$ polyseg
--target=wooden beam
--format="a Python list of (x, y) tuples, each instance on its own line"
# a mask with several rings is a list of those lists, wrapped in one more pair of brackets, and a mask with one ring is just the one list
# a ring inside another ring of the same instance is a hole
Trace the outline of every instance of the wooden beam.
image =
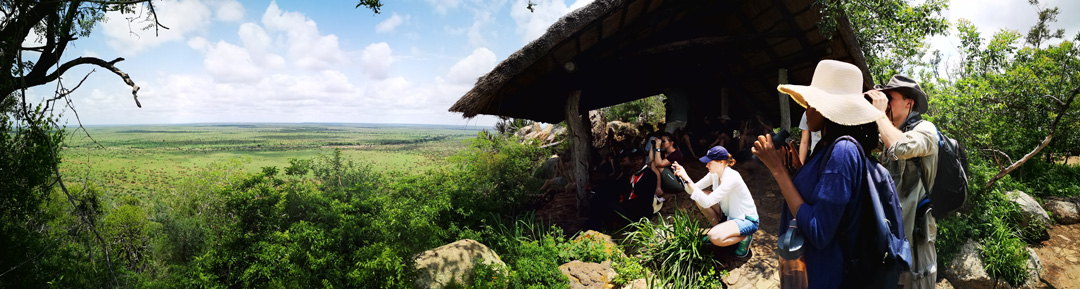
[(585, 187), (588, 182), (589, 160), (589, 149), (591, 142), (588, 138), (588, 129), (583, 122), (579, 108), (581, 96), (581, 90), (572, 90), (569, 95), (565, 107), (565, 119), (571, 135), (571, 159), (574, 164), (572, 175), (573, 180), (576, 185), (578, 214), (582, 214), (588, 206), (588, 194)]
[(716, 45), (731, 42), (730, 38), (723, 36), (719, 36), (717, 37), (702, 37), (672, 42), (653, 46), (642, 49), (635, 53), (635, 55), (643, 55), (656, 54), (674, 51), (697, 46)]

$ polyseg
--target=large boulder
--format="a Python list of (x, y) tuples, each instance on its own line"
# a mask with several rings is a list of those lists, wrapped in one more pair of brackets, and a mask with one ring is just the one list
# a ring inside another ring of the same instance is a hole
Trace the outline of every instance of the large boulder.
[(1019, 191), (1010, 191), (1006, 193), (1009, 200), (1019, 205), (1022, 214), (1020, 220), (1019, 228), (1028, 240), (1044, 241), (1049, 239), (1049, 234), (1048, 230), (1050, 223), (1050, 217), (1034, 198), (1023, 192)]
[(615, 271), (611, 266), (609, 260), (602, 263), (588, 263), (575, 260), (559, 266), (559, 270), (568, 277), (571, 289), (606, 289), (615, 286), (609, 282), (617, 275)]
[(437, 248), (422, 252), (416, 256), (415, 262), (419, 275), (416, 280), (417, 288), (441, 289), (452, 282), (465, 284), (470, 280), (464, 280), (472, 274), (474, 268), (474, 264), (481, 263), (497, 268), (506, 268), (504, 264), (496, 253), (483, 244), (471, 239), (464, 239)]
[(961, 289), (970, 288), (1007, 288), (1008, 284), (1003, 280), (998, 280), (989, 276), (985, 270), (985, 265), (980, 257), (979, 244), (972, 240), (968, 239), (951, 261), (944, 273), (946, 279), (951, 283), (953, 287)]
[(1054, 199), (1045, 201), (1044, 207), (1046, 210), (1052, 213), (1054, 218), (1061, 224), (1074, 224), (1080, 222), (1080, 207), (1077, 203), (1066, 200), (1061, 200)]

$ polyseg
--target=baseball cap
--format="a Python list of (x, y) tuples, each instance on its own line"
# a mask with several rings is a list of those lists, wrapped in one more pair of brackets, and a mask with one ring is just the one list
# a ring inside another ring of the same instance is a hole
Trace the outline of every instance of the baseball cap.
[(722, 146), (713, 146), (707, 153), (707, 154), (699, 159), (702, 163), (707, 163), (714, 160), (728, 160), (730, 157), (730, 155), (726, 149)]

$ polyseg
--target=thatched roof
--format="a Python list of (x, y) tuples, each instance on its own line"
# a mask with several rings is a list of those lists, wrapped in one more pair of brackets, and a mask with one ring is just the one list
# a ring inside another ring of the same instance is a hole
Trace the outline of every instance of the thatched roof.
[[(570, 90), (581, 90), (581, 111), (587, 111), (659, 94), (666, 88), (677, 88), (687, 93), (698, 107), (719, 98), (721, 88), (728, 88), (732, 114), (762, 112), (767, 118), (778, 119), (780, 99), (776, 91), (778, 68), (788, 69), (789, 83), (809, 83), (817, 62), (822, 59), (835, 59), (853, 63), (864, 70), (866, 85), (871, 85), (865, 62), (846, 19), (840, 20), (837, 34), (830, 38), (821, 35), (816, 25), (821, 16), (813, 0), (781, 0), (765, 1), (743, 0), (598, 0), (565, 16), (551, 26), (545, 34), (513, 54), (477, 81), (476, 85), (449, 109), (470, 118), (480, 114), (503, 116), (555, 123), (563, 120), (565, 103)], [(796, 118), (801, 109), (791, 109)]]

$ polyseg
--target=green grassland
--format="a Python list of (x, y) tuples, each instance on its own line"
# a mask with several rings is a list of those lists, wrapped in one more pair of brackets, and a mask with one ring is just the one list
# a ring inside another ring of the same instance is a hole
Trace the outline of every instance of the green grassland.
[(362, 124), (196, 124), (188, 125), (96, 126), (68, 130), (60, 168), (66, 180), (76, 183), (89, 181), (109, 191), (138, 194), (162, 190), (211, 163), (237, 159), (244, 162), (243, 169), (254, 173), (266, 166), (287, 167), (290, 159), (316, 159), (320, 154), (327, 155), (339, 148), (347, 159), (377, 166), (381, 171), (399, 173), (419, 172), (438, 165), (442, 160), (465, 146), (465, 140), (475, 137), (482, 127)]

